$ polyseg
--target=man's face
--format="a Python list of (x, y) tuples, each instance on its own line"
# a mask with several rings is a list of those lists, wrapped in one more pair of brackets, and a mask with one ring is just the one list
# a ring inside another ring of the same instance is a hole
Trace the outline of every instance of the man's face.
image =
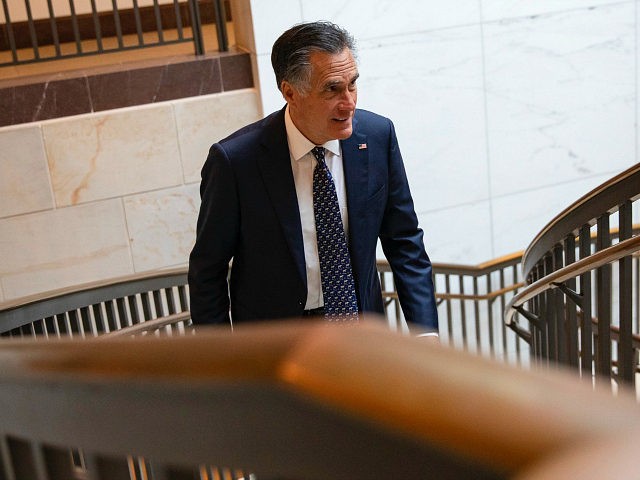
[(303, 135), (316, 145), (321, 145), (329, 140), (338, 139), (346, 139), (352, 135), (352, 120), (356, 106), (357, 94), (356, 81), (359, 75), (355, 60), (350, 50), (346, 49), (338, 54), (331, 54), (324, 52), (313, 52), (310, 56), (311, 70), (310, 85), (307, 92), (301, 92), (292, 85), (285, 81), (282, 86), (283, 95), (288, 103), (291, 117), (293, 122)]

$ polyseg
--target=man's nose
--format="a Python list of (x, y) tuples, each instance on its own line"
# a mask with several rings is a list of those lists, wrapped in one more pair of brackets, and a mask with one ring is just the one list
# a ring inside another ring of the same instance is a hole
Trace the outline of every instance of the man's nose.
[(355, 108), (357, 95), (354, 91), (345, 90), (345, 91), (341, 97), (340, 107), (346, 109), (351, 109)]

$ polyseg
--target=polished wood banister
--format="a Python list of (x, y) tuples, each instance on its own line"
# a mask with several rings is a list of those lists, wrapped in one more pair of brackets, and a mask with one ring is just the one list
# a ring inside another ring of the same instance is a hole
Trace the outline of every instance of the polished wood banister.
[[(121, 455), (128, 447), (155, 460), (159, 454), (170, 455), (169, 462), (224, 461), (222, 454), (246, 467), (296, 478), (373, 478), (359, 475), (358, 465), (340, 465), (343, 452), (331, 452), (331, 443), (307, 456), (304, 446), (317, 446), (323, 431), (289, 431), (297, 426), (283, 417), (280, 421), (263, 423), (259, 415), (277, 415), (293, 401), (290, 414), (308, 427), (333, 425), (339, 416), (348, 426), (354, 422), (379, 433), (370, 436), (372, 450), (384, 435), (406, 439), (412, 445), (438, 452), (431, 458), (452, 457), (468, 463), (484, 473), (472, 478), (497, 478), (547, 468), (545, 463), (560, 456), (578, 456), (582, 449), (620, 437), (640, 434), (640, 413), (632, 396), (622, 390), (617, 397), (597, 391), (563, 371), (525, 372), (451, 349), (426, 344), (420, 339), (395, 334), (371, 320), (359, 325), (335, 325), (297, 322), (238, 327), (233, 334), (213, 328), (198, 328), (197, 335), (168, 338), (118, 338), (82, 341), (65, 340), (45, 342), (7, 340), (0, 349), (0, 400), (5, 407), (0, 412), (2, 431), (47, 442), (78, 446), (93, 452)], [(123, 418), (107, 418), (112, 399), (129, 391), (144, 392), (147, 387), (157, 392), (153, 402), (168, 408), (163, 396), (191, 402), (163, 412), (122, 411)], [(11, 409), (12, 392), (22, 392), (30, 385), (39, 385), (57, 397), (50, 403), (43, 397), (41, 410), (35, 412), (23, 407)], [(387, 459), (372, 451), (372, 458), (353, 456), (351, 462), (366, 460), (383, 468), (386, 461), (400, 468), (405, 454), (417, 463), (402, 468), (425, 476), (428, 467), (405, 451), (387, 451)], [(237, 391), (227, 413), (212, 410), (198, 402), (199, 393), (210, 391), (222, 398)], [(74, 403), (73, 396), (86, 391), (103, 399), (104, 405), (77, 404), (78, 413), (55, 410)], [(151, 432), (140, 432), (142, 419), (155, 414), (158, 421)], [(174, 429), (169, 448), (160, 436), (164, 423)], [(607, 466), (613, 478), (633, 461)], [(62, 426), (80, 412), (91, 414), (87, 421), (73, 421), (71, 427)], [(185, 427), (198, 425), (190, 440), (180, 437)], [(299, 445), (282, 444), (297, 434)], [(151, 435), (156, 436), (144, 445), (135, 443)], [(339, 477), (334, 461), (347, 473)], [(226, 418), (240, 414), (237, 425)], [(205, 411), (207, 418), (190, 418)], [(299, 475), (306, 464), (309, 476)], [(629, 444), (615, 442), (623, 451)], [(217, 425), (207, 424), (212, 418), (221, 422)], [(267, 452), (255, 446), (271, 445)], [(328, 424), (322, 423), (326, 416), (334, 419)], [(83, 438), (88, 444), (72, 443)], [(268, 423), (274, 431), (262, 429)], [(271, 409), (261, 409), (264, 401)], [(104, 433), (98, 427), (107, 425)]]
[(524, 252), (522, 261), (524, 277), (527, 277), (537, 262), (570, 232), (577, 231), (584, 225), (588, 223), (594, 225), (597, 218), (605, 212), (616, 210), (620, 199), (636, 200), (639, 196), (638, 189), (640, 182), (640, 162), (622, 172), (581, 197), (553, 218), (536, 236)]
[(517, 294), (509, 301), (505, 310), (505, 324), (511, 325), (513, 317), (516, 312), (516, 308), (522, 306), (528, 301), (546, 290), (553, 288), (557, 285), (585, 273), (633, 254), (640, 251), (640, 236), (636, 236), (620, 242), (579, 260), (553, 272), (529, 285)]

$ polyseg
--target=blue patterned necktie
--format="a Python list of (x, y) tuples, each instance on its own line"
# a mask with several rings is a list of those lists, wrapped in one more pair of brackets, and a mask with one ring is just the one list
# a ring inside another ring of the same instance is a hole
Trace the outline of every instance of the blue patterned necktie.
[(354, 281), (346, 237), (343, 226), (335, 187), (331, 174), (325, 162), (323, 147), (316, 147), (311, 150), (317, 161), (313, 174), (313, 204), (316, 227), (318, 249), (325, 314), (328, 320), (357, 320), (358, 308)]

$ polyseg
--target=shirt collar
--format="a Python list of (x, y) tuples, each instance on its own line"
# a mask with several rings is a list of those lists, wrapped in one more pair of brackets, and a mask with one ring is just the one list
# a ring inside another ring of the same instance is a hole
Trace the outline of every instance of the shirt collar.
[[(289, 109), (288, 104), (285, 111), (285, 124), (286, 130), (290, 153), (295, 162), (299, 160), (307, 154), (316, 146), (303, 135), (294, 124), (290, 116)], [(341, 153), (339, 140), (336, 139), (330, 140), (322, 145), (326, 149), (335, 155), (340, 156)]]

